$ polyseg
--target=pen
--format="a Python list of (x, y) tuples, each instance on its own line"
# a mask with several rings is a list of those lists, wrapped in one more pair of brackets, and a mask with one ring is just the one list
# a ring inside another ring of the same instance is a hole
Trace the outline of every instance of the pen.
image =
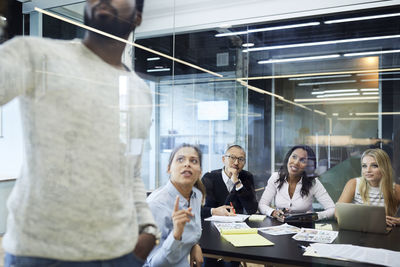
[(307, 247), (302, 245), (298, 244), (298, 247), (302, 249), (304, 251), (305, 251)]
[(235, 215), (236, 215), (236, 213), (233, 205), (231, 201), (230, 204), (232, 210)]

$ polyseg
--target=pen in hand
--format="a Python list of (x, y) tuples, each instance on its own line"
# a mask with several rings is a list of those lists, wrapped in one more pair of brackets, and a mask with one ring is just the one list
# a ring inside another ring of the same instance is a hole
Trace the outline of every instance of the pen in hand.
[(236, 215), (236, 212), (232, 203), (233, 202), (230, 202), (231, 210), (233, 213), (234, 214)]

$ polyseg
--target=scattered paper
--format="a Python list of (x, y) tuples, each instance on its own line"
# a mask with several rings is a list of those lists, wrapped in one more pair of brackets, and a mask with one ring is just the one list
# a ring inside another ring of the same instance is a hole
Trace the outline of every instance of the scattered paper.
[(368, 247), (364, 247), (352, 245), (332, 244), (324, 244), (316, 243), (310, 245), (306, 250), (306, 252), (302, 255), (306, 256), (310, 256), (323, 257), (341, 260), (363, 262), (372, 264), (376, 264), (388, 266), (399, 266), (400, 258), (400, 252), (383, 249), (372, 248)]
[(250, 228), (247, 224), (243, 222), (239, 223), (235, 223), (217, 222), (213, 222), (214, 226), (218, 229), (219, 232), (221, 232), (221, 230), (225, 230), (240, 229), (250, 229)]
[(335, 240), (338, 235), (338, 231), (334, 231), (322, 230), (306, 228), (302, 228), (300, 232), (293, 236), (292, 238), (298, 241), (314, 242), (323, 243), (331, 243)]
[(301, 229), (286, 223), (278, 226), (274, 226), (258, 228), (258, 230), (264, 233), (272, 235), (283, 235), (299, 233)]
[(243, 222), (250, 216), (248, 215), (241, 214), (237, 214), (234, 216), (218, 216), (214, 215), (203, 220), (208, 221), (227, 222)]

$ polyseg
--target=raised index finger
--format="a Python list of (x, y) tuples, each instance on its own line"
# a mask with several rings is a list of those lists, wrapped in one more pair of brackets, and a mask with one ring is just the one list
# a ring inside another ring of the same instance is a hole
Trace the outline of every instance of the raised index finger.
[(174, 206), (174, 212), (177, 212), (179, 209), (179, 196), (176, 196), (176, 198)]

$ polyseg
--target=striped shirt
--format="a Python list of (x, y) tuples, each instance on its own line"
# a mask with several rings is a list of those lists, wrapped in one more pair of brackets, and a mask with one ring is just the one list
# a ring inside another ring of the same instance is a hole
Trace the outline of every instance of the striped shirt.
[[(377, 206), (385, 206), (383, 194), (380, 189), (380, 187), (373, 187), (369, 186), (368, 191), (370, 205)], [(361, 178), (356, 178), (356, 188), (353, 203), (358, 204), (365, 204), (361, 196), (359, 189), (361, 182)]]

